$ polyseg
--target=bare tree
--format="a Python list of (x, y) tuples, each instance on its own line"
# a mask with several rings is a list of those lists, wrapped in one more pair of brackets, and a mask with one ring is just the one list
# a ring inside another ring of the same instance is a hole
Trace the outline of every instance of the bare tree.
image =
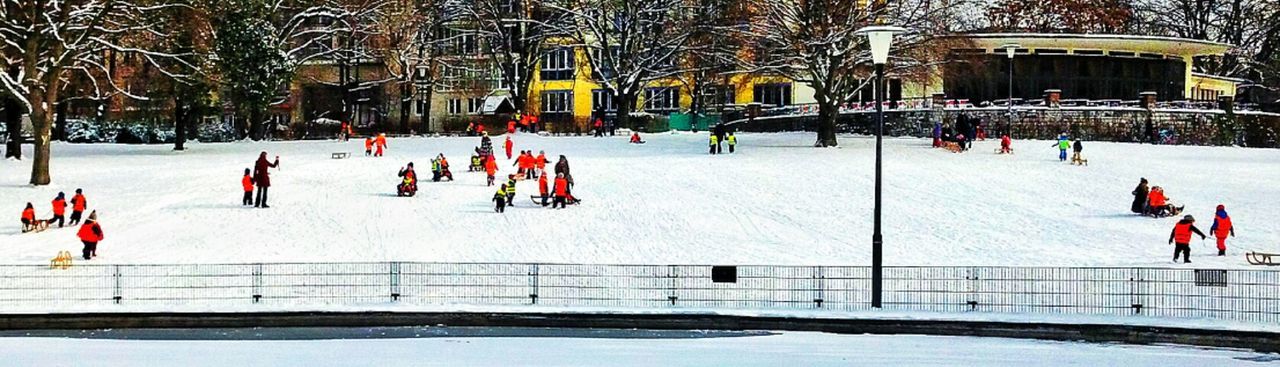
[(135, 53), (154, 65), (158, 59), (174, 59), (179, 55), (149, 50), (146, 44), (133, 45), (127, 42), (133, 35), (163, 35), (159, 13), (182, 4), (165, 0), (143, 0), (129, 1), (93, 0), (40, 1), (0, 0), (0, 70), (10, 71), (0, 74), (0, 88), (6, 96), (17, 100), (22, 111), (29, 114), (33, 125), (35, 146), (30, 183), (34, 185), (47, 185), (51, 180), (49, 169), (51, 132), (55, 113), (51, 109), (58, 105), (62, 82), (75, 73), (95, 82), (95, 90), (104, 93), (110, 91), (138, 98), (146, 97), (133, 95), (118, 85), (104, 57), (109, 49), (112, 53)]
[(690, 66), (680, 63), (681, 54), (694, 51), (690, 41), (699, 25), (695, 23), (695, 11), (688, 0), (658, 0), (642, 1), (612, 0), (564, 0), (552, 7), (570, 16), (573, 43), (566, 46), (584, 48), (591, 73), (611, 95), (617, 108), (617, 125), (630, 127), (630, 116), (644, 88), (652, 82), (671, 78), (688, 72)]
[(869, 45), (856, 31), (868, 25), (883, 23), (908, 28), (909, 32), (896, 37), (892, 48), (889, 73), (904, 75), (935, 65), (940, 60), (947, 46), (938, 36), (949, 34), (951, 21), (956, 15), (947, 1), (930, 0), (880, 1), (865, 2), (857, 0), (777, 0), (759, 4), (753, 28), (748, 31), (759, 40), (748, 60), (757, 71), (779, 75), (808, 84), (813, 89), (818, 108), (818, 135), (815, 147), (837, 146), (835, 123), (840, 105), (851, 102), (861, 88), (872, 87), (869, 81), (871, 72)]
[(457, 23), (462, 25), (482, 41), (481, 50), (498, 69), (503, 86), (508, 90), (511, 99), (516, 108), (528, 111), (529, 91), (533, 74), (537, 69), (542, 57), (553, 45), (550, 40), (567, 35), (567, 14), (549, 3), (557, 0), (474, 0), (455, 2), (449, 12), (457, 16)]
[[(388, 0), (382, 10), (378, 12), (374, 21), (371, 51), (382, 60), (398, 94), (399, 112), (399, 126), (405, 134), (412, 130), (409, 121), (413, 99), (420, 97), (430, 100), (431, 89), (437, 78), (436, 66), (439, 60), (445, 19), (446, 0)], [(418, 85), (425, 85), (426, 96), (417, 96)], [(429, 128), (424, 120), (423, 132)]]
[(1012, 0), (998, 0), (989, 4), (986, 9), (986, 17), (992, 30), (1009, 32), (1013, 31), (1087, 33), (1119, 33), (1128, 28), (1132, 15), (1131, 0), (1048, 0), (1034, 1)]

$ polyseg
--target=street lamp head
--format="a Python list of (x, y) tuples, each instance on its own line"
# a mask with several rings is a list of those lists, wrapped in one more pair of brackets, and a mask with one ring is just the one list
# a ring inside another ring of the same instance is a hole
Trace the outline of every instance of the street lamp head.
[(894, 34), (905, 32), (905, 28), (890, 26), (869, 26), (858, 30), (856, 33), (866, 35), (869, 41), (872, 55), (873, 63), (877, 65), (882, 65), (886, 63)]
[(1017, 49), (1021, 48), (1022, 46), (1018, 44), (1005, 44), (999, 47), (1005, 50), (1008, 58), (1012, 59), (1015, 54)]

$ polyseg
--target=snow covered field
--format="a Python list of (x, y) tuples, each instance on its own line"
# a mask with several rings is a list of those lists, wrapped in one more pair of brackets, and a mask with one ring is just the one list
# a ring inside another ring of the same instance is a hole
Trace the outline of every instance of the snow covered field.
[(627, 339), (528, 337), (437, 337), (398, 339), (355, 339), (272, 341), (175, 341), (45, 338), (0, 338), (0, 355), (14, 365), (141, 366), (171, 365), (194, 366), (383, 366), (411, 364), (417, 366), (507, 366), (514, 365), (569, 366), (601, 365), (601, 360), (612, 366), (775, 366), (792, 365), (815, 366), (879, 365), (942, 366), (1207, 366), (1253, 366), (1278, 360), (1280, 356), (1243, 351), (1169, 346), (1139, 346), (990, 338), (898, 335), (839, 335), (815, 333), (790, 332), (763, 336), (689, 339)]
[[(170, 146), (54, 145), (51, 186), (30, 187), (28, 161), (0, 161), (0, 198), (14, 218), (0, 226), (0, 264), (44, 264), (60, 250), (80, 251), (74, 228), (53, 229), (37, 234), (19, 234), (18, 214), (27, 201), (35, 203), (40, 217), (50, 216), (49, 201), (59, 192), (84, 188), (91, 209), (97, 209), (106, 236), (97, 263), (231, 263), (281, 261), (398, 261), (867, 265), (870, 259), (874, 138), (843, 136), (840, 149), (814, 149), (812, 133), (742, 134), (737, 155), (707, 156), (705, 134), (647, 134), (647, 145), (629, 145), (624, 136), (609, 138), (515, 136), (516, 150), (545, 150), (550, 160), (567, 155), (583, 204), (560, 211), (536, 207), (526, 198), (537, 191), (536, 182), (521, 182), (515, 207), (495, 215), (483, 173), (466, 173), (468, 157), (480, 138), (391, 138), (385, 158), (365, 158), (361, 141), (194, 144), (187, 152), (172, 152)], [(1212, 240), (1192, 243), (1194, 267), (1248, 267), (1241, 254), (1250, 250), (1280, 252), (1280, 229), (1267, 208), (1280, 200), (1280, 150), (1123, 144), (1084, 142), (1088, 168), (1059, 163), (1051, 141), (1014, 141), (1015, 156), (993, 155), (997, 141), (978, 142), (972, 152), (956, 154), (929, 148), (926, 139), (885, 140), (885, 265), (1173, 266), (1167, 238), (1176, 220), (1143, 218), (1129, 214), (1130, 192), (1142, 176), (1163, 187), (1175, 203), (1184, 205), (1207, 233), (1216, 204), (1225, 204), (1239, 230), (1226, 257), (1215, 257)], [(240, 175), (263, 150), (280, 157), (281, 169), (272, 171), (271, 210), (240, 207)], [(417, 198), (395, 197), (396, 170), (413, 160), (421, 176), (429, 176), (429, 158), (439, 153), (448, 156), (457, 182), (422, 183)], [(353, 152), (352, 159), (331, 160), (330, 152)], [(510, 161), (499, 158), (502, 175), (514, 171)]]

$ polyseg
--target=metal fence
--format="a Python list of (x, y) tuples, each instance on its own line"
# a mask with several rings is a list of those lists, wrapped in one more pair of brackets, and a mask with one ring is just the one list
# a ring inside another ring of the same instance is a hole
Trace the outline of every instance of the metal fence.
[[(59, 310), (70, 309), (125, 310), (132, 305), (146, 306), (293, 305), (359, 305), (403, 303), (429, 305), (524, 305), (539, 306), (772, 310), (802, 309), (844, 311), (870, 309), (870, 271), (869, 267), (815, 266), (590, 265), (578, 264), (458, 263), (383, 262), (379, 263), (284, 263), (161, 265), (76, 265), (64, 270), (38, 266), (0, 266), (0, 309)], [(884, 275), (885, 309), (954, 312), (1044, 313), (1212, 318), (1280, 324), (1280, 271), (1135, 268), (980, 267), (886, 267)]]

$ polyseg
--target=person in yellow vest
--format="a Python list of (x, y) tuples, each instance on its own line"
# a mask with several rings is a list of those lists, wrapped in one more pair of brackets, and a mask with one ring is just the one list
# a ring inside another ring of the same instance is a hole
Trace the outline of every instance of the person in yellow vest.
[(504, 213), (507, 200), (507, 187), (504, 183), (495, 193), (492, 199), (495, 203), (495, 212), (500, 213)]
[(737, 142), (736, 137), (733, 132), (729, 132), (727, 138), (726, 138), (728, 145), (729, 151), (730, 153), (734, 153), (736, 144)]
[(716, 154), (716, 149), (719, 144), (718, 137), (714, 134), (710, 134), (709, 150), (709, 154)]
[(1189, 243), (1192, 238), (1193, 233), (1200, 236), (1203, 241), (1207, 237), (1199, 229), (1194, 226), (1195, 219), (1190, 215), (1186, 215), (1182, 220), (1177, 223), (1171, 233), (1169, 240), (1169, 244), (1175, 244), (1174, 260), (1176, 263), (1179, 253), (1183, 255), (1184, 263), (1189, 263), (1190, 250)]
[(505, 186), (506, 188), (507, 206), (513, 206), (514, 202), (514, 198), (516, 193), (516, 179), (514, 174), (510, 174), (508, 178), (508, 182)]

